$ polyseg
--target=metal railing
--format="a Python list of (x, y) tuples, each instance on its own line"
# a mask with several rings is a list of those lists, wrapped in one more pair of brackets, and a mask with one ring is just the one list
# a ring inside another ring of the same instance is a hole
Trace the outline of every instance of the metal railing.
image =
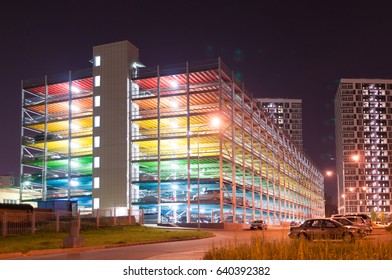
[(118, 208), (112, 208), (110, 209), (97, 209), (92, 212), (94, 213), (84, 214), (80, 212), (76, 213), (61, 211), (46, 211), (39, 209), (32, 211), (26, 211), (4, 210), (0, 211), (0, 227), (1, 237), (13, 236), (25, 234), (34, 234), (37, 232), (69, 232), (71, 221), (80, 220), (80, 227), (81, 229), (93, 227), (108, 226), (144, 224), (144, 212), (140, 210)]

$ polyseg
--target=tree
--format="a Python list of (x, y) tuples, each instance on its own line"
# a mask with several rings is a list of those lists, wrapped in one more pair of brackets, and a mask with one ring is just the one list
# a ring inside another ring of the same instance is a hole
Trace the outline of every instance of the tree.
[(386, 213), (382, 212), (380, 214), (380, 221), (381, 223), (385, 223), (385, 217), (386, 219), (385, 215), (385, 214)]
[(374, 223), (376, 221), (377, 215), (374, 211), (371, 211), (371, 219)]

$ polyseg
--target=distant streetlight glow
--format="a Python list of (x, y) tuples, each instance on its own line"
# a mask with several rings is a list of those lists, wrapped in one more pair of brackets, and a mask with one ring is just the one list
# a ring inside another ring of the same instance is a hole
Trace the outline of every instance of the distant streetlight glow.
[(358, 155), (353, 155), (352, 157), (352, 161), (353, 160), (357, 162), (360, 160), (360, 156)]
[(214, 127), (219, 127), (221, 123), (221, 122), (220, 118), (216, 117), (215, 116), (212, 120), (212, 122), (211, 122)]
[(327, 173), (325, 174), (329, 177), (332, 177), (334, 174), (335, 173), (329, 170), (325, 172)]

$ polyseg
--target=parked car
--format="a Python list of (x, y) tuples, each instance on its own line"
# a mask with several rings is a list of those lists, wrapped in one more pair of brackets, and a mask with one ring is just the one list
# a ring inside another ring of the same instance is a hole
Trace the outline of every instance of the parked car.
[(290, 226), (299, 226), (300, 224), (300, 222), (295, 221), (291, 221), (290, 224)]
[(352, 222), (354, 224), (363, 228), (367, 234), (371, 234), (373, 230), (373, 228), (372, 226), (367, 224), (363, 218), (359, 216), (352, 216), (346, 215), (345, 218)]
[(384, 228), (390, 225), (388, 224), (386, 224), (379, 221), (376, 221), (375, 224), (377, 227), (381, 227)]
[[(47, 133), (46, 138), (46, 140), (51, 140), (62, 139), (62, 136), (57, 134), (49, 133)], [(45, 133), (43, 132), (41, 133), (37, 133), (39, 134), (35, 135), (34, 140), (36, 142), (44, 141), (45, 139)]]
[(294, 239), (317, 240), (340, 240), (346, 242), (353, 242), (357, 239), (362, 239), (366, 235), (363, 229), (357, 226), (349, 225), (344, 225), (332, 219), (324, 218), (319, 218), (315, 219), (309, 219), (307, 220), (299, 226), (290, 227), (289, 237)]
[[(359, 223), (357, 224), (352, 221), (352, 220), (345, 217), (332, 217), (332, 219), (344, 225), (357, 226), (363, 229), (366, 234), (371, 234), (373, 230), (373, 228), (368, 226), (363, 222), (364, 223)], [(361, 219), (360, 217), (356, 217), (356, 218), (360, 218)]]
[[(214, 222), (219, 223), (223, 222), (228, 223), (233, 223), (233, 215), (228, 215), (230, 216), (224, 217), (224, 219), (219, 218), (214, 221)], [(245, 223), (245, 221), (243, 215), (238, 215), (237, 213), (236, 218), (236, 223)]]
[(370, 217), (368, 215), (364, 214), (358, 214), (352, 213), (350, 214), (335, 214), (331, 216), (334, 217), (341, 217), (354, 216), (361, 217), (365, 222), (368, 226), (372, 226), (372, 222)]
[(267, 230), (267, 225), (265, 221), (261, 220), (254, 220), (256, 221), (252, 221), (250, 227), (251, 230), (255, 230), (259, 229), (263, 230)]
[[(236, 197), (236, 202), (237, 206), (243, 206), (244, 204), (244, 198), (242, 197)], [(246, 207), (250, 206), (250, 204), (249, 200), (245, 198), (245, 206), (248, 206)]]
[[(210, 190), (205, 190), (205, 191), (200, 193), (200, 201), (206, 202), (204, 201), (218, 202), (220, 199), (220, 190), (218, 189), (214, 189)], [(231, 201), (230, 197), (227, 196), (225, 192), (222, 200), (226, 203), (230, 203)], [(194, 202), (198, 200), (198, 195), (196, 194), (193, 198)]]

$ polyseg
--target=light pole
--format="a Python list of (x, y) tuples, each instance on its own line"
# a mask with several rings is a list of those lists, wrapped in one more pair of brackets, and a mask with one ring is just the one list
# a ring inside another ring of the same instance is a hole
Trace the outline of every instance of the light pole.
[(330, 171), (326, 171), (326, 175), (329, 177), (332, 177), (334, 175), (336, 176), (337, 184), (337, 205), (338, 203), (337, 208), (339, 215), (340, 213), (340, 189), (339, 176), (336, 172)]
[(200, 132), (200, 128), (205, 126), (201, 126), (198, 128), (197, 135), (197, 166), (198, 171), (197, 175), (198, 193), (198, 211), (197, 226), (197, 230), (200, 231), (200, 136), (199, 138)]
[[(345, 201), (346, 203), (345, 196), (345, 169), (344, 165), (345, 161), (343, 161), (342, 164), (342, 173), (343, 181), (344, 182), (340, 182), (339, 175), (335, 170), (335, 172), (331, 171), (327, 171), (326, 174), (329, 178), (330, 177), (334, 174), (336, 175), (337, 182), (337, 186), (338, 194), (337, 192), (338, 206), (338, 213), (341, 214), (345, 214)], [(355, 162), (359, 162), (360, 160), (360, 156), (359, 154), (355, 154), (350, 157), (351, 160)], [(340, 184), (342, 183), (342, 186), (343, 194), (340, 194)], [(343, 199), (343, 207), (341, 204), (341, 199)], [(336, 159), (334, 158), (330, 158), (334, 160)], [(350, 160), (349, 160), (345, 162), (350, 162)], [(343, 209), (340, 208), (344, 207), (343, 208)]]
[[(197, 226), (197, 230), (200, 231), (200, 129), (204, 127), (208, 127), (211, 125), (206, 124), (198, 127), (197, 132), (197, 168), (198, 170), (197, 175), (198, 195), (198, 201), (197, 199), (198, 205), (198, 211)], [(211, 126), (215, 127), (219, 127), (221, 122), (219, 118), (217, 117), (216, 117), (212, 119)]]

